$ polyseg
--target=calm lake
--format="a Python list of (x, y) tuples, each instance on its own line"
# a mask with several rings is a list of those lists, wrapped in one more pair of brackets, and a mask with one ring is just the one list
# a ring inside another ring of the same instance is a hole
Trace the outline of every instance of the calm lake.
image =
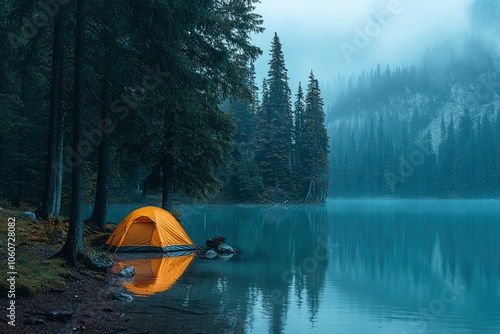
[[(182, 206), (182, 224), (195, 243), (204, 247), (206, 239), (219, 235), (227, 236), (227, 242), (241, 252), (229, 259), (208, 260), (202, 256), (184, 258), (178, 261), (153, 264), (135, 278), (143, 280), (137, 284), (129, 283), (128, 288), (135, 299), (128, 307), (128, 311), (141, 310), (135, 314), (154, 320), (154, 326), (161, 332), (162, 324), (173, 320), (159, 316), (165, 308), (191, 311), (186, 314), (202, 322), (206, 333), (467, 333), (500, 333), (500, 201), (337, 200), (321, 206)], [(107, 220), (118, 222), (137, 206), (112, 206)], [(189, 322), (178, 329), (191, 332)], [(178, 321), (182, 322), (184, 311), (179, 311)], [(161, 275), (156, 268), (161, 265)]]

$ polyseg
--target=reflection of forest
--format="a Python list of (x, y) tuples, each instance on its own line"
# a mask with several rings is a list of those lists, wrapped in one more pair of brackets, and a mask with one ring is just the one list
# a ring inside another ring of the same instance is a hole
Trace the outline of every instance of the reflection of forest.
[[(245, 332), (252, 329), (256, 332), (280, 333), (285, 331), (288, 322), (301, 321), (313, 326), (319, 316), (329, 312), (325, 305), (344, 303), (350, 307), (384, 321), (398, 314), (407, 318), (434, 299), (439, 298), (448, 283), (460, 297), (447, 307), (447, 315), (462, 319), (469, 319), (475, 315), (482, 318), (481, 322), (490, 328), (498, 328), (499, 317), (492, 313), (500, 306), (500, 246), (497, 241), (500, 236), (500, 209), (492, 205), (468, 207), (412, 202), (382, 203), (347, 201), (320, 206), (263, 207), (207, 206), (183, 208), (182, 225), (197, 244), (203, 245), (206, 238), (224, 234), (229, 244), (242, 252), (227, 261), (198, 259), (191, 264), (178, 282), (164, 295), (152, 296), (163, 303), (175, 301), (182, 306), (206, 312), (207, 332)], [(302, 319), (291, 319), (298, 311)]]
[[(344, 287), (350, 298), (358, 298), (358, 305), (386, 305), (387, 314), (396, 309), (400, 311), (413, 304), (413, 311), (417, 311), (420, 307), (427, 306), (431, 300), (440, 298), (442, 291), (450, 285), (460, 297), (450, 307), (458, 318), (469, 318), (473, 314), (496, 321), (495, 310), (500, 304), (500, 245), (498, 241), (500, 234), (500, 209), (498, 204), (483, 202), (472, 207), (465, 202), (452, 203), (428, 202), (419, 204), (405, 203), (399, 206), (387, 207), (354, 204), (329, 209), (334, 212), (331, 232), (339, 242), (340, 247), (330, 260), (330, 269), (336, 280)], [(373, 309), (367, 309), (371, 314), (378, 311)]]
[[(221, 234), (227, 236), (227, 242), (242, 251), (237, 257), (232, 259), (230, 265), (219, 265), (211, 268), (208, 274), (216, 277), (217, 287), (213, 286), (215, 280), (204, 280), (200, 285), (191, 287), (199, 290), (205, 299), (217, 298), (225, 311), (229, 310), (236, 321), (236, 329), (242, 330), (247, 323), (251, 324), (263, 319), (251, 319), (253, 312), (252, 308), (259, 302), (269, 322), (269, 331), (275, 333), (283, 332), (292, 293), (300, 305), (305, 304), (312, 320), (319, 309), (319, 297), (323, 291), (326, 271), (328, 263), (325, 246), (329, 236), (328, 217), (325, 207), (223, 207), (204, 207), (197, 210), (192, 208), (183, 214), (183, 225), (197, 243), (202, 243), (205, 238)], [(207, 298), (208, 291), (213, 291), (214, 295)], [(201, 221), (205, 222), (201, 230)], [(241, 293), (244, 287), (247, 293)], [(222, 285), (224, 291), (219, 291)]]

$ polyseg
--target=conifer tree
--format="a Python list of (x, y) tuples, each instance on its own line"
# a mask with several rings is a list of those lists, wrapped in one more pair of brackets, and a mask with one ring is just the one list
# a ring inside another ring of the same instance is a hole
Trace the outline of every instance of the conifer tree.
[(295, 200), (299, 200), (299, 192), (300, 184), (302, 179), (301, 174), (302, 169), (301, 165), (301, 154), (300, 150), (302, 143), (302, 138), (304, 127), (304, 117), (305, 105), (304, 96), (302, 88), (300, 81), (294, 105), (293, 115), (294, 119), (293, 144), (293, 159), (292, 163), (293, 179), (292, 181), (293, 185), (292, 193)]
[(262, 174), (267, 197), (272, 200), (286, 200), (290, 194), (292, 177), (292, 138), (293, 124), (291, 106), (291, 93), (288, 84), (288, 79), (282, 47), (279, 37), (275, 33), (271, 46), (268, 77), (266, 81), (268, 88), (263, 90), (266, 95), (263, 100), (261, 109), (259, 123), (260, 140), (262, 145), (259, 149), (259, 165)]
[(328, 187), (329, 163), (328, 159), (329, 149), (329, 141), (327, 131), (325, 125), (325, 115), (323, 109), (323, 101), (318, 81), (311, 70), (305, 101), (305, 111), (304, 109), (302, 128), (299, 135), (300, 139), (300, 145), (298, 149), (300, 158), (299, 166), (300, 166), (301, 181), (299, 184), (299, 194), (304, 201), (313, 202), (318, 202), (322, 201), (326, 198)]

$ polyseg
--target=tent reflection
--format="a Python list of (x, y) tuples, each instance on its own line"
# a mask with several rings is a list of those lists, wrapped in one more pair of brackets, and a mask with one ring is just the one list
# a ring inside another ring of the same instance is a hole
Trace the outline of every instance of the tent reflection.
[(170, 289), (181, 276), (194, 258), (195, 254), (171, 257), (160, 257), (135, 259), (116, 263), (113, 268), (116, 273), (126, 266), (133, 266), (135, 269), (135, 275), (132, 283), (124, 283), (124, 287), (129, 291), (138, 295), (150, 295)]

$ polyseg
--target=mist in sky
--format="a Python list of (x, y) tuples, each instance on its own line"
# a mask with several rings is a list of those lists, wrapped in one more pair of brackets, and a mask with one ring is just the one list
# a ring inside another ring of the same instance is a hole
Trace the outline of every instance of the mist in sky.
[(254, 43), (263, 49), (263, 55), (256, 63), (258, 86), (267, 75), (270, 46), (274, 32), (278, 33), (282, 43), (292, 91), (294, 95), (299, 81), (306, 85), (309, 72), (313, 70), (320, 83), (333, 78), (340, 74), (348, 75), (375, 67), (379, 63), (383, 68), (388, 64), (392, 67), (418, 62), (424, 51), (438, 41), (467, 34), (470, 30), (470, 9), (475, 0), (314, 0), (306, 2), (302, 0), (263, 0), (257, 7), (256, 12), (263, 16), (265, 32), (254, 37)]

